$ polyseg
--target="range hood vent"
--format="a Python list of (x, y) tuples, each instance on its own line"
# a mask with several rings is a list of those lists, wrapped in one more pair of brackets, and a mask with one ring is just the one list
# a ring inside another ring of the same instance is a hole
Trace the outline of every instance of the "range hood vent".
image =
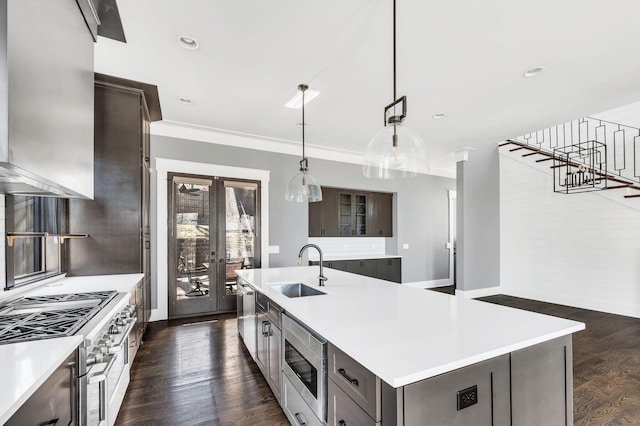
[(80, 4), (75, 1), (5, 0), (0, 2), (0, 189), (3, 193), (78, 198), (93, 198), (93, 184), (94, 84), (93, 61), (94, 42)]

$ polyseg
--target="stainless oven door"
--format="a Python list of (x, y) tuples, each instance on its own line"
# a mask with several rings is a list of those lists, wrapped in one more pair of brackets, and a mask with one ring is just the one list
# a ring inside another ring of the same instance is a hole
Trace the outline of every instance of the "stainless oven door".
[(85, 426), (101, 426), (115, 423), (115, 418), (108, 418), (115, 415), (111, 409), (111, 404), (118, 390), (118, 386), (125, 374), (128, 376), (128, 371), (127, 367), (129, 363), (128, 338), (130, 331), (135, 327), (136, 321), (132, 320), (122, 332), (117, 335), (118, 340), (108, 349), (109, 354), (102, 363), (98, 363), (91, 366), (85, 377), (86, 401), (86, 415), (83, 416), (86, 420)]
[(283, 315), (283, 325), (284, 347), (282, 352), (283, 360), (283, 372), (296, 390), (314, 412), (320, 420), (326, 421), (327, 399), (326, 341), (321, 340), (289, 317)]

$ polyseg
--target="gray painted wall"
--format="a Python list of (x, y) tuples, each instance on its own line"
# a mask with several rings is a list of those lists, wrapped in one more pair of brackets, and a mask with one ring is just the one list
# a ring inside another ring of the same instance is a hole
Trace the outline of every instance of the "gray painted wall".
[[(361, 171), (361, 166), (357, 165), (311, 158), (309, 162), (310, 172), (321, 185), (396, 193), (394, 205), (396, 224), (394, 228), (394, 237), (386, 240), (386, 253), (403, 255), (403, 282), (425, 281), (448, 278), (449, 265), (448, 250), (444, 248), (448, 238), (448, 189), (455, 189), (455, 179), (422, 175), (408, 180), (386, 181), (365, 178)], [(300, 247), (308, 242), (308, 204), (287, 202), (284, 197), (288, 181), (298, 172), (300, 156), (289, 155), (246, 149), (195, 141), (152, 135), (151, 144), (152, 168), (155, 168), (155, 158), (161, 158), (267, 170), (271, 171), (269, 192), (270, 220), (270, 246), (280, 246), (280, 253), (270, 255), (270, 267), (295, 266)], [(151, 201), (152, 236), (156, 236), (156, 179), (151, 179)], [(158, 242), (152, 240), (152, 274), (156, 276), (155, 248)], [(409, 250), (401, 250), (403, 243), (409, 244)]]
[(457, 163), (457, 248), (456, 253), (457, 289), (465, 291), (492, 287), (500, 285), (500, 204), (499, 163), (498, 148), (496, 144), (470, 152), (468, 161), (462, 161)]

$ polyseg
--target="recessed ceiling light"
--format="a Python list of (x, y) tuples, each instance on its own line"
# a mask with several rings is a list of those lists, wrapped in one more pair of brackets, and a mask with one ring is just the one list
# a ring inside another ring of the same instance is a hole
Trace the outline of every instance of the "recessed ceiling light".
[(183, 104), (190, 104), (192, 103), (191, 99), (182, 97), (178, 98), (179, 102)]
[(446, 114), (444, 113), (437, 113), (439, 114), (435, 114), (431, 117), (434, 119), (441, 119), (446, 117)]
[(543, 72), (545, 71), (545, 67), (535, 67), (528, 70), (523, 73), (523, 77), (527, 78), (532, 77), (534, 77), (539, 75)]
[(197, 40), (189, 36), (179, 36), (177, 40), (178, 44), (182, 47), (189, 50), (196, 50), (199, 46), (199, 44)]
[[(285, 107), (293, 109), (300, 109), (302, 105), (302, 92), (298, 91), (285, 105)], [(311, 89), (305, 89), (305, 105), (318, 96), (321, 92)]]

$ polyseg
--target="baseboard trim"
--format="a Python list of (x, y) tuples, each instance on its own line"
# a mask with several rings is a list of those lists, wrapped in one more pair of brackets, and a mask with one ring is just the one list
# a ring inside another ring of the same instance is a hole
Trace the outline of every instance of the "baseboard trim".
[(403, 285), (418, 288), (423, 288), (423, 289), (440, 287), (452, 285), (451, 279), (445, 279), (426, 281), (421, 281), (417, 282), (403, 283)]
[(501, 289), (500, 285), (495, 287), (491, 287), (471, 290), (465, 290), (467, 291), (456, 289), (455, 292), (456, 296), (459, 296), (472, 299), (482, 297), (490, 296), (494, 295), (501, 294)]

